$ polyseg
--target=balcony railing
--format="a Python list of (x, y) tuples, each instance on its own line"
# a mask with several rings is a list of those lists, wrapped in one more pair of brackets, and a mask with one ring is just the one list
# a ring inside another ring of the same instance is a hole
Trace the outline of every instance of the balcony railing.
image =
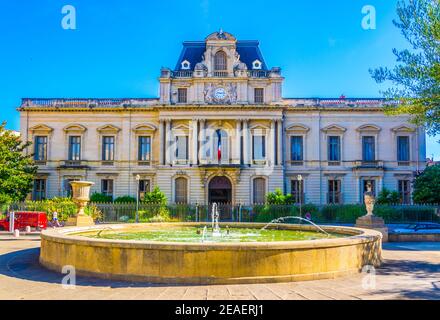
[(193, 71), (189, 70), (180, 70), (178, 71), (174, 71), (172, 72), (172, 76), (176, 78), (191, 78), (193, 75)]
[(226, 71), (214, 71), (213, 74), (214, 77), (228, 77), (228, 72)]
[(140, 98), (111, 98), (107, 99), (103, 98), (89, 98), (91, 99), (83, 98), (74, 99), (72, 98), (23, 98), (21, 106), (24, 107), (57, 107), (61, 108), (78, 107), (86, 107), (90, 108), (97, 107), (116, 107), (129, 106), (150, 105), (154, 103), (158, 99)]
[(270, 73), (270, 71), (262, 70), (249, 70), (247, 71), (248, 77), (257, 78), (265, 78), (269, 77)]
[(383, 167), (383, 161), (379, 160), (373, 160), (369, 161), (365, 160), (357, 160), (359, 161), (355, 161), (355, 167), (364, 168), (379, 168)]

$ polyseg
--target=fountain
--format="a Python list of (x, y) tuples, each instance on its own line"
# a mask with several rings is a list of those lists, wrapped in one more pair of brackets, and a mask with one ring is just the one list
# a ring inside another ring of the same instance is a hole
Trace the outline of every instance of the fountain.
[(221, 235), (219, 224), (219, 216), (218, 207), (217, 203), (213, 203), (212, 206), (211, 214), (212, 220), (212, 236), (215, 237), (220, 237)]
[(291, 216), (285, 216), (287, 217), (282, 217), (274, 219), (267, 224), (262, 228), (262, 230), (266, 230), (268, 226), (272, 225), (273, 224), (285, 221), (287, 219), (298, 219), (298, 220), (307, 222), (315, 227), (321, 232), (322, 232), (327, 235), (328, 238), (331, 235), (319, 226), (311, 221), (307, 219), (301, 218), (303, 217)]

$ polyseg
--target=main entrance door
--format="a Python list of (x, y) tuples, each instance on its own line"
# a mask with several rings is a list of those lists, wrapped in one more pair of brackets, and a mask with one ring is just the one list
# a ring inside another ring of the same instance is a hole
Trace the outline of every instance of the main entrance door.
[(227, 177), (221, 176), (217, 176), (212, 179), (209, 184), (208, 204), (210, 205), (209, 209), (211, 210), (212, 203), (217, 203), (220, 215), (220, 220), (227, 220), (232, 219), (232, 186), (230, 181)]

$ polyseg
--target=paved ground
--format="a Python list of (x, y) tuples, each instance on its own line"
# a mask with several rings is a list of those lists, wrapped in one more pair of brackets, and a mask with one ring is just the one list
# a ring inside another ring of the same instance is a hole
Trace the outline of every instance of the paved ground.
[(383, 254), (386, 262), (376, 272), (375, 278), (362, 274), (339, 279), (271, 284), (198, 286), (177, 286), (119, 282), (88, 278), (78, 278), (75, 289), (64, 289), (61, 284), (62, 276), (42, 268), (38, 263), (39, 241), (26, 239), (20, 240), (13, 239), (0, 241), (0, 299), (112, 299), (230, 299), (234, 300), (245, 299), (436, 299), (440, 300), (440, 243), (413, 243), (385, 244)]

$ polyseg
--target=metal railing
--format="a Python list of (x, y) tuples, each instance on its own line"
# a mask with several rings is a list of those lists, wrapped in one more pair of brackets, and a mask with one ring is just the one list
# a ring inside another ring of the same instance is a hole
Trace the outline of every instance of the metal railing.
[(172, 76), (178, 78), (191, 78), (193, 75), (193, 71), (189, 70), (180, 70), (178, 71), (174, 71), (172, 72)]

